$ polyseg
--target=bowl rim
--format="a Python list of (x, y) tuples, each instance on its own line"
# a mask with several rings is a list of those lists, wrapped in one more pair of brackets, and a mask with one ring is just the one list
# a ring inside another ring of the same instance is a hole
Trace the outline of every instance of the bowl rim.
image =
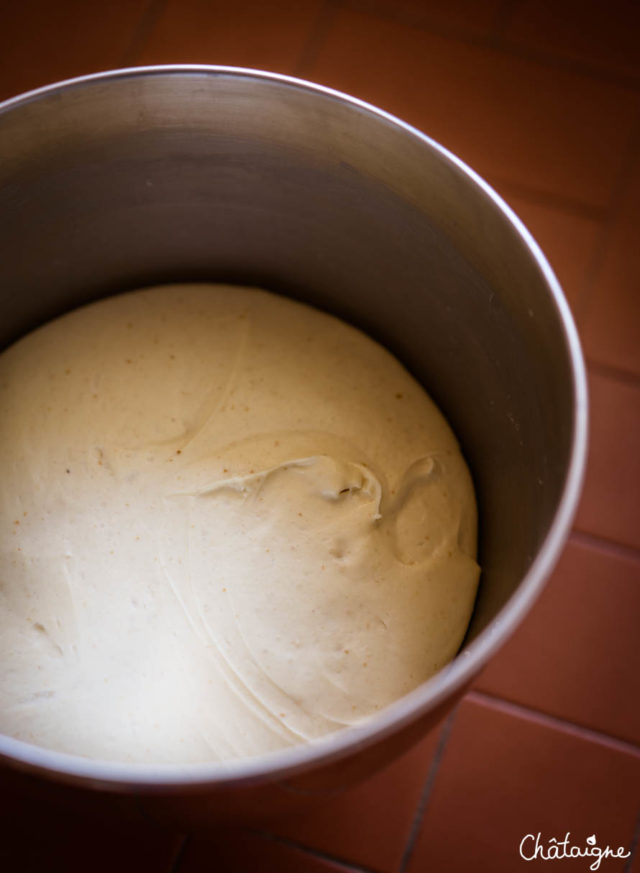
[(457, 156), (417, 128), (381, 108), (332, 88), (289, 75), (243, 67), (199, 64), (174, 64), (127, 67), (62, 80), (18, 95), (0, 103), (0, 115), (57, 91), (68, 90), (104, 81), (191, 74), (255, 79), (285, 85), (346, 104), (397, 128), (434, 151), (468, 181), (479, 188), (515, 229), (542, 274), (560, 320), (571, 370), (574, 420), (570, 459), (560, 499), (545, 539), (518, 588), (489, 625), (436, 675), (358, 726), (347, 727), (320, 739), (257, 756), (230, 761), (189, 764), (142, 764), (93, 759), (48, 749), (0, 734), (0, 760), (20, 769), (71, 783), (107, 789), (134, 792), (182, 791), (188, 788), (231, 787), (288, 778), (338, 761), (398, 732), (443, 703), (452, 693), (462, 690), (504, 643), (526, 615), (541, 592), (565, 545), (581, 492), (586, 463), (588, 428), (588, 395), (585, 365), (574, 320), (557, 278), (535, 239), (512, 209), (483, 178)]

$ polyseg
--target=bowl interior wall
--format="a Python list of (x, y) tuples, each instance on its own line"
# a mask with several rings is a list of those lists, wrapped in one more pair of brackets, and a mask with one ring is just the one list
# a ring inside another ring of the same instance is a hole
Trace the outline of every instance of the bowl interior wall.
[(469, 636), (473, 638), (493, 620), (521, 581), (549, 528), (564, 484), (573, 428), (571, 369), (560, 320), (540, 270), (520, 235), (486, 192), (458, 167), (405, 129), (365, 109), (346, 105), (335, 97), (285, 83), (196, 75), (104, 80), (53, 92), (0, 115), (0, 286), (2, 297), (1, 345), (70, 308), (107, 294), (168, 281), (207, 280), (256, 284), (309, 302), (355, 323), (390, 348), (431, 393), (454, 426), (473, 474), (480, 503), (482, 585)]

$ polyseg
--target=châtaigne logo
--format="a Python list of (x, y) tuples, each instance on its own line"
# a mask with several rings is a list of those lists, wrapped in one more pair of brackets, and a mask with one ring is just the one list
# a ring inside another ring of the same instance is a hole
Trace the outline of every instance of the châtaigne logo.
[(597, 872), (603, 859), (608, 858), (626, 858), (630, 857), (630, 851), (625, 851), (622, 846), (614, 850), (610, 846), (600, 847), (595, 833), (587, 837), (583, 846), (571, 843), (571, 835), (568, 831), (562, 840), (554, 837), (544, 841), (540, 832), (535, 835), (529, 833), (521, 840), (519, 848), (520, 856), (526, 861), (542, 860), (551, 861), (572, 858), (590, 858), (594, 859), (589, 866), (590, 870)]

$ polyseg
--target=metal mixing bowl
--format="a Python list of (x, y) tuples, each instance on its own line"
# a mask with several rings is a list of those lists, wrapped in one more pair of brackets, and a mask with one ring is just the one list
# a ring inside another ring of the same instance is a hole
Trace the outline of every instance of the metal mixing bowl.
[(283, 808), (372, 772), (410, 746), (450, 708), (531, 607), (561, 551), (576, 506), (584, 467), (587, 422), (585, 372), (575, 328), (557, 281), (531, 235), (489, 186), (451, 154), (416, 130), (376, 108), (326, 88), (278, 75), (223, 67), (182, 66), (131, 69), (82, 78), (29, 93), (0, 105), (0, 344), (5, 345), (53, 316), (103, 295), (167, 281), (216, 280), (258, 285), (308, 302), (356, 324), (391, 349), (426, 387), (451, 422), (472, 470), (479, 500), (481, 587), (469, 633), (459, 656), (435, 677), (360, 727), (265, 757), (229, 763), (157, 767), (108, 763), (65, 755), (0, 736), (0, 757), (7, 772), (44, 776), (76, 789), (98, 788), (113, 797), (134, 793), (147, 812), (195, 822), (219, 815), (244, 818)]

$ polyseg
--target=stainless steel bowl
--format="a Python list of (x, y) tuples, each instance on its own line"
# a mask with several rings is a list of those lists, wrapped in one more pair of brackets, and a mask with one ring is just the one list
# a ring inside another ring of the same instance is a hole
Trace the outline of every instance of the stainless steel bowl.
[(279, 75), (222, 67), (183, 66), (129, 69), (82, 78), (29, 93), (0, 105), (0, 343), (4, 345), (55, 315), (100, 296), (149, 284), (202, 279), (254, 284), (301, 299), (356, 324), (390, 348), (422, 382), (453, 424), (474, 475), (481, 516), (481, 589), (466, 642), (457, 658), (435, 677), (362, 726), (342, 731), (316, 744), (292, 748), (267, 757), (231, 763), (157, 767), (108, 763), (65, 755), (0, 736), (0, 759), (13, 781), (45, 777), (85, 796), (134, 794), (147, 812), (193, 823), (219, 817), (258, 817), (358, 778), (389, 762), (442, 717), (524, 616), (539, 593), (562, 548), (576, 506), (584, 467), (587, 420), (585, 373), (575, 328), (559, 285), (536, 243), (513, 213), (477, 175), (428, 137), (380, 110), (332, 90)]

